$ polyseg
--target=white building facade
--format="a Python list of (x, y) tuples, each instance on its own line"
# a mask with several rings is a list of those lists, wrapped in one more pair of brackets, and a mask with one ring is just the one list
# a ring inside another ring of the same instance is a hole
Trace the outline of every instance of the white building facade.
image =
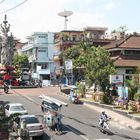
[(31, 74), (32, 78), (37, 79), (41, 79), (43, 83), (43, 85), (50, 85), (51, 83), (51, 78), (54, 73), (54, 69), (55, 69), (53, 58), (54, 50), (54, 33), (52, 32), (34, 32), (31, 36), (27, 37), (28, 43), (22, 47), (22, 53), (27, 55), (29, 60), (29, 62), (31, 65)]

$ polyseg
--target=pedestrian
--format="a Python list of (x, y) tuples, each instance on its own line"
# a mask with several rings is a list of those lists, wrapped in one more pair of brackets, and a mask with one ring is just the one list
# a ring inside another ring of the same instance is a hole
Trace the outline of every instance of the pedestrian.
[(61, 115), (57, 113), (55, 116), (55, 130), (56, 134), (60, 134), (62, 131), (62, 120), (61, 122), (62, 116)]

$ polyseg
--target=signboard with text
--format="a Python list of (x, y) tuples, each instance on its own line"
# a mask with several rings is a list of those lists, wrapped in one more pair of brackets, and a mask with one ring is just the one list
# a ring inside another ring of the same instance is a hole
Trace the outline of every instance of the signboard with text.
[(72, 60), (66, 60), (65, 62), (65, 66), (66, 70), (70, 70), (74, 68), (73, 67)]
[(110, 75), (110, 84), (121, 85), (123, 85), (124, 81), (124, 79), (123, 75)]

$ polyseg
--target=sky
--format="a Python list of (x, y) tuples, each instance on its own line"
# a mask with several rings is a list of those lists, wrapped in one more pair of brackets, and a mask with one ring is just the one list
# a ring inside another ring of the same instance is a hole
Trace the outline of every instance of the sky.
[[(93, 27), (107, 27), (109, 32), (114, 31), (112, 30), (117, 29), (121, 26), (126, 26), (128, 32), (140, 32), (140, 10), (139, 12), (140, 6), (140, 0), (0, 0), (0, 23), (2, 23), (4, 19), (4, 16), (6, 13), (8, 22), (10, 25), (10, 32), (17, 38), (22, 42), (26, 42), (26, 37), (30, 35), (34, 32), (61, 32), (64, 28), (64, 17), (59, 16), (58, 13), (65, 10), (74, 12), (69, 18), (68, 16), (67, 27), (68, 30), (80, 30), (83, 28), (88, 26)], [(20, 6), (16, 5), (22, 4)], [(20, 3), (24, 2), (23, 4)], [(16, 8), (13, 7), (17, 6)]]

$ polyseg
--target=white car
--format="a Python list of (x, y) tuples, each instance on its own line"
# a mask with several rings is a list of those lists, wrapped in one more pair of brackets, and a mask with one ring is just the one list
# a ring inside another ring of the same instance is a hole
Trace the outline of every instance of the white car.
[(11, 114), (19, 113), (24, 114), (28, 114), (28, 112), (27, 111), (21, 103), (9, 103), (7, 104), (6, 104), (4, 108), (5, 108), (5, 115), (9, 117)]
[(26, 124), (27, 128), (29, 131), (29, 136), (32, 137), (36, 137), (36, 136), (40, 137), (38, 136), (42, 137), (44, 133), (44, 131), (43, 124), (39, 122), (38, 118), (34, 115), (21, 115), (17, 117), (14, 121), (13, 125), (13, 129), (14, 131), (18, 131), (18, 130), (21, 126), (21, 122), (24, 120)]

